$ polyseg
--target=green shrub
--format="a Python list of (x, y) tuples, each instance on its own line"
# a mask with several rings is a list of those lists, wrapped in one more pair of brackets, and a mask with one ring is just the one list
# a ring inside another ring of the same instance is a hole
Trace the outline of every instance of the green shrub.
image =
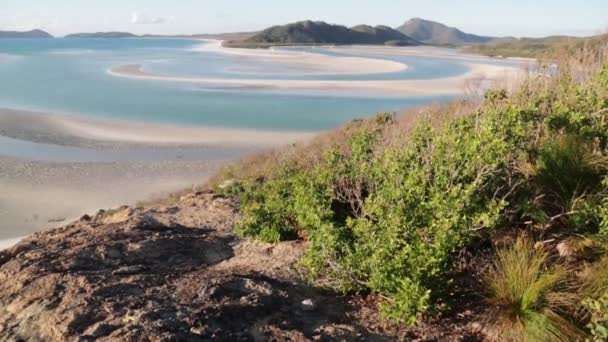
[[(402, 124), (391, 115), (382, 115), (370, 120), (353, 122), (335, 134), (335, 139), (321, 148), (313, 142), (314, 150), (324, 152), (314, 157), (296, 154), (280, 160), (263, 182), (245, 178), (241, 195), (242, 217), (236, 229), (243, 236), (274, 242), (304, 237), (311, 243), (304, 262), (312, 280), (343, 292), (370, 292), (388, 298), (382, 310), (386, 317), (414, 323), (419, 314), (433, 307), (450, 287), (456, 254), (476, 238), (488, 238), (494, 231), (533, 228), (533, 232), (541, 234), (566, 233), (595, 233), (608, 231), (608, 164), (605, 150), (608, 133), (608, 69), (604, 69), (585, 84), (565, 73), (547, 86), (529, 81), (518, 92), (511, 94), (503, 90), (488, 91), (484, 102), (468, 115), (446, 115), (449, 119), (436, 119), (431, 111), (405, 133), (400, 131)], [(291, 148), (290, 153), (305, 151)]]
[(490, 309), (486, 317), (486, 325), (489, 335), (499, 340), (512, 341), (573, 341), (580, 340), (584, 335), (570, 315), (576, 311), (580, 301), (574, 293), (571, 283), (571, 270), (562, 265), (550, 262), (549, 253), (546, 248), (539, 248), (535, 249), (532, 243), (524, 239), (518, 239), (514, 245), (497, 251), (493, 267), (486, 274), (484, 278), (488, 293), (486, 299)]
[(242, 201), (244, 204), (241, 211), (242, 220), (238, 222), (235, 228), (237, 233), (249, 237), (255, 237), (266, 242), (276, 242), (298, 238), (297, 224), (295, 221), (293, 205), (292, 190), (296, 175), (292, 169), (284, 168), (279, 172), (277, 177), (271, 181), (260, 184), (253, 182), (246, 185), (242, 192)]

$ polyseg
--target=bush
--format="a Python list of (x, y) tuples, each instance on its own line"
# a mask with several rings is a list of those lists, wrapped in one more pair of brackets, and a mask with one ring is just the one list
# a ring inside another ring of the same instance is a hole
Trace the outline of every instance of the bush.
[(514, 245), (498, 251), (492, 268), (486, 274), (484, 280), (488, 291), (486, 301), (491, 308), (486, 317), (486, 326), (490, 336), (496, 339), (508, 341), (571, 341), (580, 340), (584, 335), (570, 316), (578, 309), (580, 301), (573, 290), (571, 275), (571, 270), (560, 264), (550, 263), (549, 253), (546, 248), (535, 248), (530, 241), (523, 239), (518, 239)]
[(384, 114), (369, 120), (354, 122), (306, 147), (292, 147), (282, 156), (273, 155), (275, 166), (264, 163), (264, 181), (243, 179), (242, 218), (236, 228), (241, 235), (271, 242), (300, 238), (308, 239), (310, 246), (304, 263), (312, 280), (341, 292), (370, 292), (388, 298), (382, 310), (386, 317), (411, 323), (441, 299), (449, 288), (458, 252), (467, 247), (474, 238), (489, 239), (494, 232), (529, 229), (532, 234), (595, 234), (608, 232), (608, 164), (606, 154), (608, 135), (608, 66), (584, 82), (566, 70), (549, 80), (533, 78), (524, 83), (519, 91), (512, 93), (500, 89), (487, 91), (484, 103), (460, 105), (469, 113), (464, 116), (456, 105), (448, 106), (449, 112), (429, 110), (405, 130), (402, 118)]

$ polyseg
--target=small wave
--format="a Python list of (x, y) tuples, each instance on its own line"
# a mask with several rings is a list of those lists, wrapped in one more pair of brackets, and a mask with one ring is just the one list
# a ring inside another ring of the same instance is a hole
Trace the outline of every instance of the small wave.
[(146, 63), (161, 64), (166, 64), (171, 62), (171, 60), (167, 59), (150, 59), (145, 61)]
[(93, 53), (93, 50), (87, 49), (59, 49), (57, 50), (52, 50), (48, 53), (58, 55), (81, 55)]
[(248, 85), (226, 84), (219, 83), (217, 84), (210, 84), (202, 86), (190, 87), (184, 89), (191, 92), (227, 92), (244, 91), (267, 90), (275, 90), (279, 88), (271, 85)]

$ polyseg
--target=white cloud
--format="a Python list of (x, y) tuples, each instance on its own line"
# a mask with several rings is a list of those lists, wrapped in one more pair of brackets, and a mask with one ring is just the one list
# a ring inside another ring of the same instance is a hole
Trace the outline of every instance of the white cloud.
[(150, 16), (145, 13), (137, 12), (133, 12), (131, 16), (131, 23), (134, 24), (163, 24), (167, 22), (167, 19), (166, 19), (162, 17), (156, 17)]

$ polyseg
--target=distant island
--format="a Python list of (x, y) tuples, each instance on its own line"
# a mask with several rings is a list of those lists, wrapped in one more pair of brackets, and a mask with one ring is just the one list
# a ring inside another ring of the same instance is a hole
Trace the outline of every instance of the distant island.
[[(538, 38), (499, 37), (473, 34), (439, 22), (418, 18), (411, 18), (399, 27), (361, 25), (350, 27), (318, 21), (307, 20), (284, 25), (273, 26), (261, 31), (182, 35), (164, 35), (152, 34), (138, 35), (131, 33), (117, 31), (67, 34), (64, 38), (68, 39), (81, 38), (99, 38), (112, 39), (137, 38), (217, 39), (223, 41), (223, 46), (234, 48), (269, 48), (275, 46), (306, 45), (372, 45), (409, 46), (426, 45), (462, 48), (465, 53), (484, 55), (494, 57), (511, 57), (542, 58), (549, 55), (555, 56), (555, 50), (571, 43), (583, 44), (586, 42), (604, 38), (604, 36), (581, 37), (563, 36), (553, 36)], [(7, 38), (54, 38), (51, 34), (39, 29), (27, 31), (0, 31), (0, 39)]]
[(340, 25), (334, 25), (319, 21), (302, 21), (286, 25), (270, 27), (257, 34), (243, 40), (239, 40), (225, 41), (224, 46), (231, 47), (257, 48), (283, 45), (308, 45), (331, 44), (343, 45), (356, 44), (385, 45), (398, 45), (403, 46), (420, 45), (420, 42), (398, 31), (387, 26), (378, 26), (374, 27), (366, 25), (361, 25), (350, 28)]
[(53, 38), (53, 36), (43, 30), (35, 29), (36, 30), (24, 31), (0, 31), (0, 39), (11, 38), (43, 38), (47, 39), (49, 38)]
[(70, 34), (64, 37), (69, 39), (76, 38), (114, 38), (112, 39), (121, 38), (135, 38), (140, 37), (134, 34), (126, 32), (98, 32), (94, 33), (80, 33)]

